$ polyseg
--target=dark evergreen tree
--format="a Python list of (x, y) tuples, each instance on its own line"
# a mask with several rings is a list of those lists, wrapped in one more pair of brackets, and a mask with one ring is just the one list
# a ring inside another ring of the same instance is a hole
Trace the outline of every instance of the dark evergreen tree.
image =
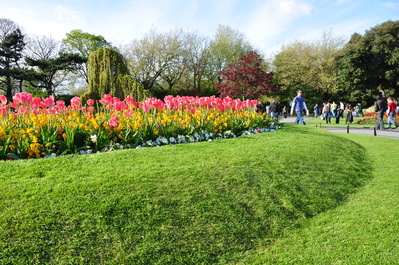
[(35, 68), (36, 70), (32, 77), (31, 77), (29, 81), (32, 86), (37, 88), (44, 89), (47, 93), (47, 95), (51, 95), (55, 93), (55, 88), (60, 84), (59, 82), (55, 83), (56, 74), (61, 71), (65, 72), (77, 71), (86, 61), (86, 59), (80, 55), (71, 53), (60, 53), (58, 57), (46, 59), (34, 59), (27, 57), (25, 58), (26, 64), (30, 66)]
[(24, 41), (24, 36), (19, 28), (18, 28), (3, 36), (0, 43), (0, 81), (2, 89), (6, 92), (6, 96), (8, 100), (12, 100), (14, 82), (21, 79), (24, 75), (24, 71), (18, 67), (18, 63), (21, 59), (23, 57), (22, 52), (26, 44)]

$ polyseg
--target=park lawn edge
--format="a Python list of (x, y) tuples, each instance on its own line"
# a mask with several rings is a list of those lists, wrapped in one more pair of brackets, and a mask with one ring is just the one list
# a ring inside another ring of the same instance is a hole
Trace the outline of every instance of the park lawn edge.
[[(297, 125), (286, 124), (282, 129), (273, 132), (210, 142), (121, 151), (81, 156), (69, 156), (46, 159), (5, 162), (0, 163), (2, 187), (0, 210), (0, 262), (6, 264), (31, 264), (38, 263), (61, 264), (91, 263), (112, 264), (130, 263), (141, 264), (187, 264), (226, 263), (238, 261), (244, 253), (256, 248), (261, 241), (271, 245), (286, 229), (300, 226), (303, 221), (347, 202), (348, 197), (371, 178), (371, 169), (366, 165), (365, 149), (354, 142), (320, 129)], [(357, 152), (355, 156), (348, 154), (348, 148)], [(348, 163), (337, 168), (337, 164)]]

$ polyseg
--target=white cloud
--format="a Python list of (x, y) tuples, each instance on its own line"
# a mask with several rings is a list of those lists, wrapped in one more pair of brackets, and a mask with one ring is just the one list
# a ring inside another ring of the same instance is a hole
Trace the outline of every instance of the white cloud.
[(292, 1), (282, 1), (279, 6), (281, 12), (284, 13), (296, 16), (309, 15), (310, 15), (312, 9), (310, 5), (309, 4), (299, 3), (294, 0), (290, 0)]
[(288, 1), (280, 1), (276, 0), (272, 1), (268, 1), (247, 17), (252, 17), (245, 26), (239, 29), (246, 33), (247, 37), (262, 49), (266, 48), (270, 50), (264, 50), (267, 54), (278, 49), (284, 41), (282, 36), (284, 35), (294, 28), (292, 22), (305, 16), (309, 16), (312, 11), (312, 6), (301, 2), (292, 0)]
[(399, 11), (399, 2), (385, 2), (384, 5), (390, 8), (398, 9)]
[(55, 14), (57, 19), (61, 21), (66, 22), (73, 24), (78, 24), (83, 25), (85, 24), (84, 15), (82, 12), (78, 12), (71, 8), (62, 5), (58, 5), (54, 7)]

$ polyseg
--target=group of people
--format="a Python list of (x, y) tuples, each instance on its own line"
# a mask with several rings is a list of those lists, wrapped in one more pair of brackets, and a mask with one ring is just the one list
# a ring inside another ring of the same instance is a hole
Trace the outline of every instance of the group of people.
[(284, 115), (285, 118), (287, 118), (287, 110), (286, 106), (281, 105), (280, 103), (275, 100), (274, 100), (270, 103), (271, 102), (262, 103), (260, 100), (259, 103), (257, 105), (257, 111), (259, 112), (266, 113), (272, 117), (277, 122), (280, 115)]
[[(337, 123), (339, 123), (340, 118), (344, 118), (344, 113), (346, 113), (346, 123), (350, 123), (353, 122), (353, 116), (359, 117), (359, 116), (363, 115), (363, 108), (360, 102), (353, 108), (350, 103), (346, 107), (342, 101), (338, 105), (334, 102), (330, 103), (323, 103), (322, 108), (315, 104), (314, 109), (314, 114), (316, 119), (320, 114), (322, 119), (326, 120), (326, 123), (331, 123), (331, 118), (335, 118)], [(397, 129), (399, 125), (394, 119), (394, 118), (399, 111), (399, 106), (393, 97), (386, 98), (383, 90), (380, 90), (381, 94), (376, 96), (376, 100), (374, 104), (375, 111), (377, 115), (378, 121), (375, 127), (377, 129), (385, 129), (383, 119), (386, 112), (388, 115), (388, 128), (391, 128), (394, 124)], [(303, 111), (305, 110), (307, 115), (310, 115), (304, 98), (302, 94), (302, 90), (297, 90), (297, 96), (293, 99), (290, 114), (296, 113), (296, 117), (295, 124), (302, 123), (300, 124), (306, 125), (306, 124), (303, 118)]]
[(395, 117), (397, 112), (399, 112), (399, 107), (397, 103), (397, 101), (395, 101), (393, 97), (390, 97), (386, 98), (384, 90), (380, 90), (381, 94), (376, 96), (376, 100), (374, 104), (375, 111), (377, 115), (378, 121), (377, 125), (374, 127), (377, 129), (382, 129), (382, 130), (386, 129), (384, 126), (384, 122), (383, 119), (386, 112), (388, 116), (388, 123), (387, 121), (388, 129), (393, 127), (391, 126), (395, 124), (395, 128), (399, 128), (399, 124), (394, 120), (394, 116)]
[(359, 117), (363, 115), (363, 108), (361, 103), (359, 103), (354, 107), (350, 104), (345, 105), (342, 101), (337, 105), (334, 101), (331, 103), (323, 103), (323, 106), (319, 108), (318, 104), (315, 104), (314, 109), (314, 115), (316, 119), (320, 115), (321, 119), (326, 121), (326, 123), (331, 123), (331, 118), (335, 118), (337, 125), (342, 117), (342, 120), (346, 115), (346, 119), (345, 123), (353, 123), (353, 117)]

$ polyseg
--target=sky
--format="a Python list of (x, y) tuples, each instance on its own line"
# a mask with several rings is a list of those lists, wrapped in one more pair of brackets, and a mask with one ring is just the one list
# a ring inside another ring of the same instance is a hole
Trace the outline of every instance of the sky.
[(330, 32), (335, 37), (344, 38), (347, 42), (353, 33), (363, 34), (369, 29), (389, 20), (399, 20), (399, 0), (112, 0), (35, 0), (0, 0), (0, 18), (10, 19), (16, 23), (30, 36), (50, 36), (57, 40), (62, 40), (70, 30), (78, 29), (94, 35), (101, 35), (115, 46), (128, 43), (135, 39), (140, 39), (151, 30), (159, 32), (167, 32), (179, 29), (200, 34), (210, 38), (214, 36), (219, 25), (227, 26), (244, 34), (252, 45), (266, 55), (273, 55), (281, 50), (282, 45), (288, 45), (295, 41), (308, 41), (321, 39), (323, 32)]

